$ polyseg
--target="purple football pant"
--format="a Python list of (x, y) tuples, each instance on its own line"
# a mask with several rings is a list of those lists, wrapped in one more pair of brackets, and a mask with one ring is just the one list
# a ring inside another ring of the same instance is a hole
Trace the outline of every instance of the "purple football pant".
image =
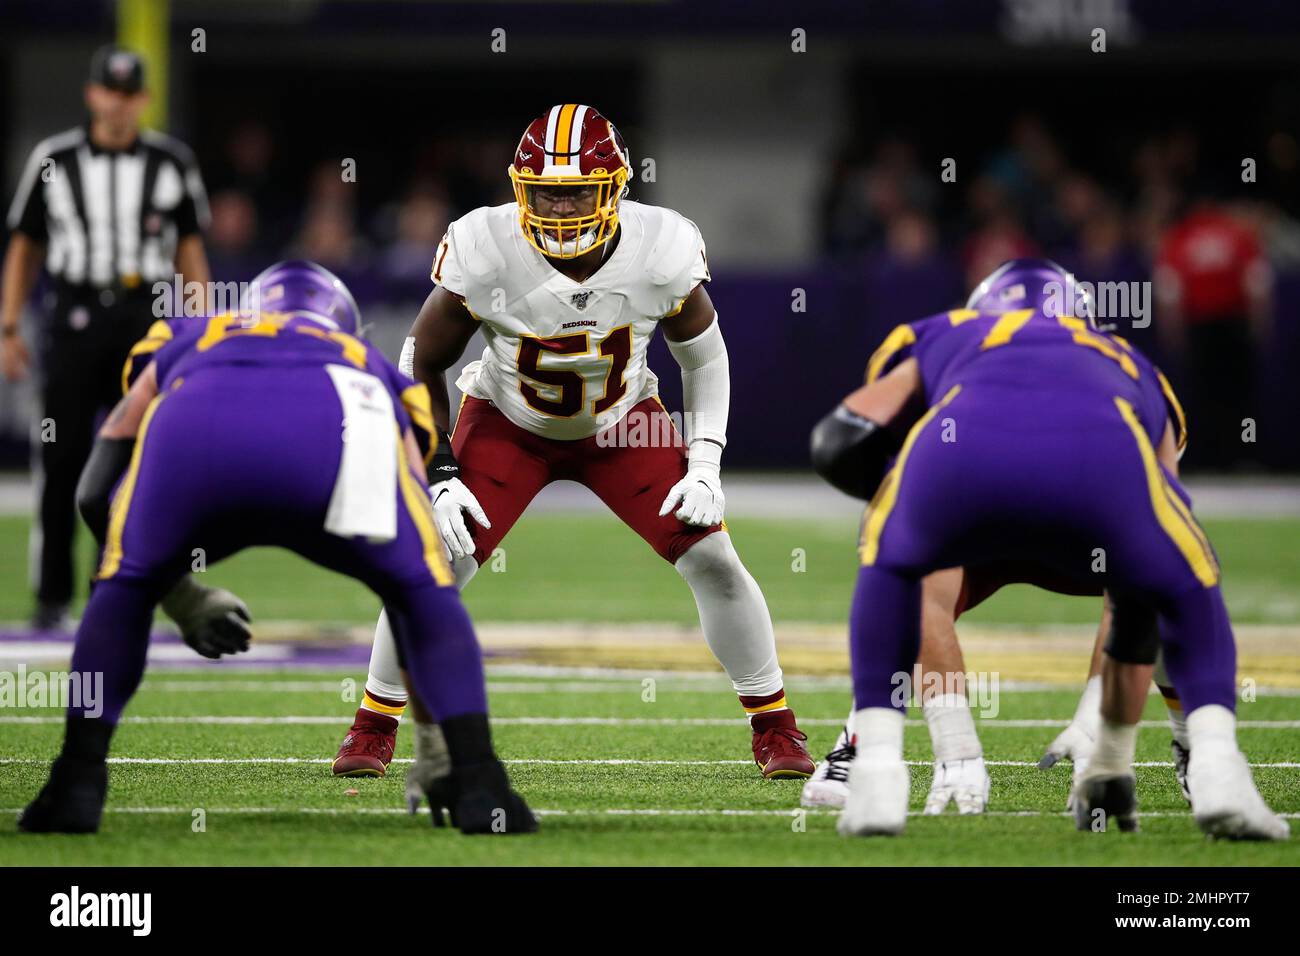
[(487, 712), (481, 652), (438, 540), (424, 484), (399, 463), (400, 482), (374, 493), (396, 496), (398, 522), (396, 538), (381, 544), (329, 534), (323, 527), (342, 452), (343, 415), (338, 395), (327, 373), (320, 367), (227, 366), (202, 370), (160, 398), (142, 427), (134, 462), (116, 490), (104, 561), (77, 634), (72, 666), (76, 672), (104, 674), (103, 719), (115, 724), (143, 676), (154, 606), (201, 556), (208, 566), (249, 546), (284, 546), (321, 566), (364, 582), (385, 604), (416, 691), (437, 719)]
[(919, 652), (921, 577), (936, 569), (995, 561), (1031, 561), (1082, 584), (1098, 582), (1113, 593), (1143, 601), (1158, 611), (1165, 666), (1188, 712), (1209, 703), (1235, 706), (1236, 648), (1220, 589), (1217, 561), (1178, 481), (1157, 463), (1153, 447), (1129, 406), (1119, 400), (1098, 401), (1020, 388), (982, 385), (953, 391), (916, 425), (865, 514), (860, 547), (861, 566), (851, 609), (850, 640), (856, 707), (905, 707), (910, 696), (910, 676)]

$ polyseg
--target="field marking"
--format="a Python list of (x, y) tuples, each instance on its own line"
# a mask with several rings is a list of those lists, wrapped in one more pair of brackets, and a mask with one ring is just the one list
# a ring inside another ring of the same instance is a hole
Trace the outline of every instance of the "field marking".
[[(747, 718), (635, 718), (570, 716), (566, 717), (494, 717), (491, 721), (494, 726), (592, 726), (663, 727), (725, 727), (746, 726)], [(339, 725), (347, 721), (346, 715), (298, 715), (276, 716), (244, 715), (148, 715), (123, 717), (121, 724), (199, 725)], [(1071, 724), (1069, 719), (1026, 719), (980, 718), (979, 726), (993, 728), (1062, 728)], [(0, 724), (61, 725), (65, 722), (64, 715), (48, 716), (0, 715)], [(1299, 729), (1300, 720), (1242, 720), (1236, 726), (1242, 729)], [(835, 718), (801, 718), (801, 726), (842, 727), (845, 721)], [(1140, 728), (1168, 728), (1167, 720), (1143, 720), (1138, 723)], [(905, 720), (905, 725), (915, 727), (926, 726), (924, 719)]]
[[(334, 681), (274, 680), (145, 680), (140, 692), (173, 693), (339, 693), (344, 678)], [(644, 689), (641, 678), (628, 677), (624, 680), (606, 679), (555, 681), (487, 681), (488, 694), (512, 694), (555, 693), (577, 694), (620, 693), (640, 695)], [(732, 691), (725, 679), (716, 681), (716, 686), (702, 686), (705, 677), (713, 684), (715, 675), (701, 675), (680, 680), (678, 676), (657, 678), (657, 691), (667, 694), (725, 694)], [(1014, 694), (1048, 693), (1060, 691), (1082, 692), (1082, 685), (1049, 684), (1044, 682), (1000, 681), (998, 693)], [(806, 678), (787, 681), (787, 689), (803, 694), (841, 692), (847, 695), (851, 692), (851, 682), (845, 678), (835, 678), (813, 683)], [(1300, 688), (1257, 688), (1259, 697), (1300, 697)], [(1152, 685), (1149, 696), (1158, 696), (1160, 691)]]
[[(509, 765), (579, 766), (723, 766), (748, 765), (754, 762), (746, 759), (684, 760), (625, 758), (509, 758), (502, 761)], [(334, 763), (331, 758), (267, 757), (238, 758), (219, 757), (108, 757), (108, 764), (135, 765), (327, 765)], [(985, 760), (985, 767), (1038, 767), (1038, 761), (1018, 760)], [(1299, 769), (1300, 762), (1293, 761), (1248, 763), (1251, 768), (1280, 769)], [(15, 757), (2, 757), (0, 765), (29, 764), (46, 764), (50, 761), (45, 758)], [(1171, 768), (1175, 765), (1170, 761), (1135, 761), (1132, 766), (1143, 768)], [(906, 765), (931, 768), (933, 761), (923, 760), (905, 760)], [(415, 763), (413, 758), (393, 758), (391, 765)]]
[[(771, 816), (789, 818), (798, 813), (813, 816), (838, 817), (839, 810), (793, 807), (786, 809), (720, 808), (623, 808), (531, 809), (538, 816), (710, 817), (714, 816), (759, 817)], [(313, 807), (202, 807), (207, 814), (256, 815), (291, 814), (335, 816), (358, 815), (413, 815), (406, 808), (396, 807), (319, 808)], [(192, 815), (195, 807), (105, 807), (105, 813), (150, 815), (177, 814)], [(1018, 810), (1000, 811), (987, 811), (970, 817), (1074, 817), (1071, 811)], [(1180, 811), (1148, 811), (1139, 813), (1139, 818), (1191, 818), (1192, 810)], [(1282, 812), (1275, 815), (1289, 819), (1300, 819), (1300, 812)], [(20, 814), (24, 808), (0, 808), (0, 814)], [(925, 817), (921, 810), (908, 810), (908, 817)], [(419, 807), (417, 814), (428, 815), (428, 807)], [(952, 818), (958, 814), (943, 814)]]

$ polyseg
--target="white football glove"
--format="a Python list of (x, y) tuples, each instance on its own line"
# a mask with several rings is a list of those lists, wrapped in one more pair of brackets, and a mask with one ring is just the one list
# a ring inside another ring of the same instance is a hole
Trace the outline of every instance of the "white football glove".
[(688, 468), (687, 474), (671, 488), (659, 511), (660, 516), (666, 515), (676, 507), (675, 517), (689, 525), (707, 527), (720, 523), (723, 519), (725, 500), (721, 487), (719, 474), (716, 468), (697, 466)]
[(982, 757), (935, 762), (933, 780), (923, 811), (925, 815), (941, 815), (950, 801), (955, 803), (959, 813), (965, 815), (982, 813), (986, 807), (990, 788), (990, 780)]
[(439, 534), (453, 561), (474, 553), (475, 545), (462, 513), (467, 511), (481, 527), (490, 528), (490, 522), (473, 493), (457, 477), (434, 484), (429, 488), (435, 521)]
[(1038, 764), (1039, 769), (1047, 770), (1063, 759), (1071, 759), (1073, 766), (1072, 784), (1066, 810), (1073, 810), (1075, 788), (1082, 775), (1093, 752), (1100, 724), (1100, 702), (1101, 696), (1100, 675), (1089, 679), (1071, 722), (1050, 744)]

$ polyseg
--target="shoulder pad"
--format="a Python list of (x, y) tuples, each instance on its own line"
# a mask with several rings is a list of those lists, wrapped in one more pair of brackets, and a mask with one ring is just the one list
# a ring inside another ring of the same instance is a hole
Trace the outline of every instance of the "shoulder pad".
[(661, 207), (641, 206), (642, 217), (645, 222), (645, 239), (650, 249), (645, 262), (645, 269), (651, 281), (656, 285), (666, 285), (680, 278), (690, 267), (699, 253), (702, 240), (699, 230), (693, 222), (672, 210)]
[(505, 207), (479, 207), (454, 222), (449, 228), (456, 257), (465, 278), (479, 285), (490, 284), (497, 275), (505, 269), (506, 263), (498, 242)]

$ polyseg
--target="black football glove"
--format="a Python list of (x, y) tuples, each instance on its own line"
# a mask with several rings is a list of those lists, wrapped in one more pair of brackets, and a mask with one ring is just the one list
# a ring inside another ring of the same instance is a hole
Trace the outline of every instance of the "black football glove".
[(162, 601), (163, 611), (179, 626), (184, 642), (205, 658), (218, 659), (223, 655), (241, 653), (249, 649), (252, 634), (248, 625), (251, 619), (247, 606), (235, 595), (227, 590), (200, 585), (190, 577), (185, 577)]

